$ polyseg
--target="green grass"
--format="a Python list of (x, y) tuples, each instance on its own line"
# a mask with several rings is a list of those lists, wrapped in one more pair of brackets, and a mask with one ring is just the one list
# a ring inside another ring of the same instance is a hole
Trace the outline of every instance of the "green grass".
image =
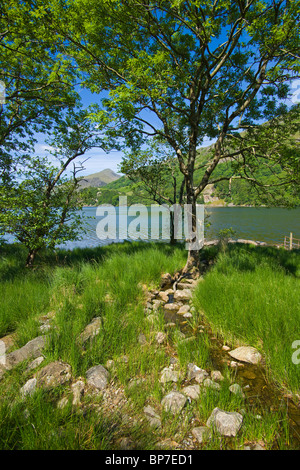
[[(187, 254), (182, 246), (171, 247), (165, 244), (125, 243), (90, 249), (41, 253), (35, 269), (24, 269), (25, 252), (19, 245), (2, 247), (0, 251), (0, 284), (2, 303), (0, 307), (0, 336), (13, 333), (19, 347), (39, 334), (40, 316), (55, 314), (51, 320), (53, 327), (48, 334), (48, 344), (44, 352), (45, 359), (40, 368), (57, 359), (71, 365), (73, 378), (84, 377), (88, 368), (111, 361), (110, 371), (112, 382), (123, 391), (128, 399), (129, 412), (137, 422), (129, 428), (115, 412), (108, 416), (101, 412), (101, 396), (84, 398), (83, 407), (72, 407), (71, 402), (62, 410), (56, 406), (61, 397), (71, 396), (68, 386), (61, 386), (51, 392), (39, 390), (31, 397), (21, 399), (19, 390), (34, 373), (25, 371), (28, 361), (7, 372), (1, 382), (0, 429), (0, 449), (118, 449), (119, 436), (130, 435), (141, 449), (155, 449), (155, 433), (141, 421), (144, 406), (151, 405), (162, 415), (162, 424), (158, 439), (188, 439), (194, 417), (198, 420), (194, 425), (203, 425), (216, 405), (228, 411), (247, 410), (243, 430), (232, 446), (242, 449), (244, 442), (262, 439), (271, 447), (275, 434), (277, 437), (285, 417), (267, 414), (258, 422), (252, 409), (242, 399), (227, 391), (232, 379), (228, 370), (222, 372), (225, 378), (220, 391), (202, 389), (200, 399), (190, 402), (179, 416), (173, 417), (161, 411), (161, 401), (164, 395), (173, 389), (174, 384), (161, 384), (159, 380), (162, 369), (170, 364), (170, 357), (177, 357), (177, 366), (184, 376), (189, 361), (203, 368), (211, 369), (208, 334), (197, 333), (202, 310), (215, 329), (222, 333), (227, 341), (249, 343), (258, 347), (266, 356), (273, 372), (273, 360), (280, 369), (274, 371), (290, 385), (288, 373), (294, 374), (294, 387), (297, 383), (297, 367), (282, 361), (283, 340), (289, 349), (293, 339), (300, 339), (299, 324), (299, 295), (297, 291), (299, 280), (299, 255), (278, 251), (235, 247), (220, 255), (214, 247), (203, 251), (202, 257), (217, 261), (197, 290), (192, 301), (198, 313), (185, 327), (196, 337), (184, 342), (178, 328), (165, 330), (163, 312), (158, 311), (152, 323), (147, 320), (144, 310), (144, 289), (158, 289), (161, 274), (167, 272), (173, 273), (184, 266)], [(78, 339), (85, 326), (97, 315), (102, 319), (100, 333), (83, 348)], [(199, 448), (216, 449), (229, 444), (225, 440), (215, 438)], [(158, 331), (168, 331), (166, 344), (158, 345), (155, 338)], [(271, 349), (277, 344), (275, 350), (281, 360), (272, 359)], [(146, 344), (140, 344), (138, 338), (142, 332), (146, 338)], [(291, 362), (291, 348), (284, 359)], [(178, 390), (185, 384), (177, 383)]]
[(288, 252), (271, 248), (257, 248), (242, 246), (229, 247), (227, 252), (218, 255), (214, 266), (205, 277), (205, 281), (199, 284), (194, 297), (194, 303), (198, 309), (202, 310), (215, 331), (219, 332), (229, 344), (247, 344), (258, 348), (265, 358), (267, 366), (277, 381), (294, 392), (299, 392), (300, 382), (300, 366), (292, 362), (292, 342), (300, 339), (300, 252)]

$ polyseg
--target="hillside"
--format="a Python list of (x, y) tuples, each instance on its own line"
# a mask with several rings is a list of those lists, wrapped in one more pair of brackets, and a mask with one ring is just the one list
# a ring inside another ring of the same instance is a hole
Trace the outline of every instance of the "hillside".
[[(110, 170), (105, 171), (86, 177), (88, 183), (83, 185), (80, 194), (83, 205), (92, 205), (109, 204), (118, 205), (120, 195), (126, 195), (128, 205), (139, 203), (147, 205), (154, 203), (145, 189), (142, 183), (137, 180), (132, 182), (127, 176), (120, 176)], [(216, 205), (253, 206), (265, 205), (269, 203), (261, 191), (259, 195), (256, 187), (241, 179), (229, 179), (235, 172), (236, 161), (229, 159), (224, 159), (223, 163), (219, 164), (214, 173), (214, 179), (229, 178), (213, 185), (209, 184), (199, 198), (199, 203)], [(285, 180), (286, 174), (281, 166), (277, 164), (270, 167), (261, 162), (257, 166), (253, 175), (262, 185), (271, 185), (280, 180)], [(277, 205), (300, 206), (299, 186), (291, 185), (287, 187), (276, 187)], [(194, 179), (195, 185), (199, 184), (205, 170), (205, 165), (209, 162), (212, 145), (198, 150), (197, 165), (199, 169), (195, 171)], [(298, 158), (299, 153), (300, 119), (296, 118), (297, 128), (294, 127), (292, 135), (295, 143), (291, 151), (292, 159)], [(171, 177), (164, 188), (164, 194), (173, 197), (172, 179)], [(177, 190), (179, 190), (183, 177), (178, 171), (177, 182)], [(267, 123), (261, 126), (263, 132)], [(288, 119), (285, 125), (289, 125)]]
[(81, 189), (93, 187), (96, 188), (102, 187), (114, 181), (119, 180), (120, 176), (110, 169), (106, 169), (101, 171), (84, 177), (80, 184)]

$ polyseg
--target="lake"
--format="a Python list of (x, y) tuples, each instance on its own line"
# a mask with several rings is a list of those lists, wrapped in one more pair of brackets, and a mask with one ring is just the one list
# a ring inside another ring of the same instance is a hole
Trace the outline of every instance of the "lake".
[[(231, 228), (235, 231), (235, 236), (238, 238), (250, 239), (270, 243), (282, 243), (285, 236), (289, 236), (291, 231), (295, 238), (300, 239), (300, 208), (292, 209), (279, 208), (229, 207), (216, 207), (206, 206), (207, 220), (211, 224), (209, 228), (205, 228), (205, 238), (209, 240), (216, 238), (220, 229)], [(97, 236), (96, 229), (98, 223), (101, 218), (96, 217), (96, 207), (87, 207), (83, 209), (83, 214), (86, 219), (85, 227), (86, 233), (82, 235), (81, 240), (73, 242), (68, 242), (61, 246), (65, 248), (72, 249), (75, 247), (93, 247), (107, 244), (115, 242), (120, 242), (129, 238), (126, 230), (121, 230), (117, 220), (117, 231), (120, 230), (119, 236), (116, 240), (108, 239), (99, 240)], [(143, 236), (147, 237), (150, 230), (150, 223), (148, 223), (148, 227), (141, 230)], [(160, 238), (163, 242), (162, 233), (162, 225), (160, 222)], [(134, 217), (128, 217), (128, 225), (136, 218)], [(119, 210), (125, 209), (116, 207), (116, 212), (119, 216)]]

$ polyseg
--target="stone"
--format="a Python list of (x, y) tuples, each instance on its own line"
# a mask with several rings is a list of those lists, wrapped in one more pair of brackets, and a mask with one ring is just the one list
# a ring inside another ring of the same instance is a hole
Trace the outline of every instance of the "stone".
[(57, 387), (61, 385), (65, 384), (70, 381), (71, 377), (71, 367), (69, 364), (58, 361), (50, 363), (39, 371), (36, 376), (37, 380), (37, 387), (42, 388), (49, 389)]
[(108, 359), (105, 365), (106, 368), (109, 369), (113, 368), (115, 365), (115, 361), (110, 359), (109, 361)]
[(128, 390), (132, 389), (141, 385), (145, 382), (145, 378), (133, 378), (135, 379), (131, 379), (128, 384)]
[(12, 334), (10, 334), (5, 336), (0, 339), (0, 343), (1, 343), (1, 341), (4, 346), (6, 354), (8, 353), (8, 351), (14, 347), (14, 335)]
[(205, 426), (201, 426), (199, 427), (193, 428), (191, 432), (194, 438), (200, 443), (202, 443), (211, 439), (212, 435), (211, 429)]
[(158, 428), (156, 427), (161, 427), (161, 421), (160, 417), (156, 412), (151, 406), (147, 406), (145, 407), (144, 408), (144, 412), (148, 421), (150, 426), (153, 427)]
[(179, 315), (184, 315), (190, 311), (190, 306), (188, 305), (184, 305), (180, 307), (177, 313)]
[(147, 340), (145, 335), (144, 334), (140, 334), (138, 337), (138, 340), (139, 344), (143, 345), (147, 344)]
[(190, 398), (195, 400), (199, 398), (200, 394), (200, 386), (198, 385), (193, 385), (185, 387), (182, 390), (183, 393)]
[(41, 356), (41, 352), (45, 346), (46, 342), (46, 336), (38, 336), (29, 342), (19, 349), (15, 350), (8, 354), (6, 354), (4, 367), (7, 369), (10, 369), (17, 365), (21, 362), (28, 359), (32, 358), (36, 358)]
[(237, 348), (233, 350), (228, 353), (232, 358), (237, 360), (243, 362), (254, 364), (257, 364), (261, 362), (262, 358), (261, 354), (253, 347), (249, 346), (243, 346)]
[(179, 290), (175, 291), (174, 296), (174, 300), (180, 300), (187, 301), (191, 299), (192, 293), (190, 289), (182, 289), (184, 290)]
[(38, 367), (44, 360), (44, 356), (40, 356), (38, 357), (31, 362), (26, 369), (26, 371), (29, 371), (34, 369)]
[(242, 425), (243, 420), (243, 416), (236, 412), (227, 412), (216, 407), (207, 421), (206, 425), (215, 429), (219, 433), (224, 436), (231, 436), (235, 437), (240, 429)]
[(101, 365), (96, 365), (88, 370), (86, 373), (87, 383), (92, 386), (98, 389), (99, 390), (103, 390), (108, 384), (110, 377), (110, 375), (108, 371)]
[(215, 381), (223, 381), (224, 379), (224, 378), (221, 372), (217, 370), (211, 372), (211, 379)]
[(176, 323), (172, 322), (169, 322), (165, 324), (165, 328), (168, 329), (172, 329), (176, 327)]
[(182, 306), (177, 303), (168, 303), (164, 305), (164, 310), (168, 312), (177, 312), (180, 308)]
[(188, 312), (184, 314), (183, 317), (186, 318), (192, 318), (193, 317), (192, 313)]
[(124, 437), (118, 441), (118, 446), (119, 450), (127, 451), (128, 450), (132, 450), (135, 448), (135, 444), (133, 440), (127, 437)]
[(168, 302), (169, 300), (169, 296), (165, 291), (161, 291), (160, 293), (159, 291), (158, 297), (164, 302)]
[(179, 378), (179, 374), (176, 370), (175, 372), (171, 366), (169, 367), (167, 367), (162, 370), (160, 379), (160, 383), (175, 382), (177, 382)]
[(187, 378), (189, 380), (195, 379), (197, 383), (202, 383), (206, 377), (208, 377), (209, 374), (205, 370), (200, 368), (194, 364), (190, 363), (189, 363), (187, 367), (188, 367)]
[(51, 325), (50, 320), (48, 320), (44, 321), (40, 320), (41, 326), (39, 328), (40, 332), (44, 333), (48, 332), (51, 328)]
[(240, 385), (238, 384), (232, 384), (229, 388), (229, 389), (233, 394), (238, 395), (242, 397), (246, 397), (245, 396)]
[(204, 379), (203, 384), (205, 387), (214, 389), (215, 390), (220, 390), (221, 388), (219, 383), (215, 382), (209, 378), (205, 378), (207, 379)]
[(95, 336), (99, 334), (101, 328), (102, 322), (102, 320), (100, 316), (96, 317), (88, 324), (80, 335), (80, 340), (82, 344), (84, 344), (88, 341), (93, 339)]
[(156, 341), (158, 344), (162, 344), (166, 342), (167, 337), (166, 333), (162, 332), (158, 332), (155, 337)]
[(20, 390), (20, 392), (23, 398), (28, 395), (30, 395), (30, 396), (35, 392), (37, 383), (37, 379), (36, 378), (32, 378), (31, 380), (30, 378)]
[(161, 287), (166, 287), (164, 286), (172, 284), (172, 280), (173, 281), (171, 274), (170, 276), (170, 273), (166, 273), (161, 275)]
[(187, 401), (187, 397), (183, 394), (179, 392), (173, 391), (175, 392), (171, 392), (164, 397), (161, 402), (163, 409), (167, 412), (171, 412), (172, 414), (176, 414), (180, 412), (184, 407)]
[(79, 405), (84, 394), (84, 389), (85, 385), (83, 381), (81, 380), (77, 380), (71, 387), (73, 395), (72, 405), (74, 406)]
[(238, 363), (235, 361), (231, 361), (230, 363), (230, 367), (233, 368), (237, 368), (238, 367)]
[(160, 310), (159, 309), (162, 305), (163, 302), (160, 300), (153, 300), (152, 305), (154, 311)]

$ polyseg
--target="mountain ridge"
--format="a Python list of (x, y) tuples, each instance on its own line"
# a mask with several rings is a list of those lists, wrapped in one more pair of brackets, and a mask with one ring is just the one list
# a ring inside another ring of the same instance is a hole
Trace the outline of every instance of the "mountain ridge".
[(94, 187), (96, 188), (105, 186), (110, 183), (119, 179), (121, 176), (112, 170), (108, 168), (99, 172), (93, 173), (89, 175), (83, 177), (79, 184), (80, 189)]

